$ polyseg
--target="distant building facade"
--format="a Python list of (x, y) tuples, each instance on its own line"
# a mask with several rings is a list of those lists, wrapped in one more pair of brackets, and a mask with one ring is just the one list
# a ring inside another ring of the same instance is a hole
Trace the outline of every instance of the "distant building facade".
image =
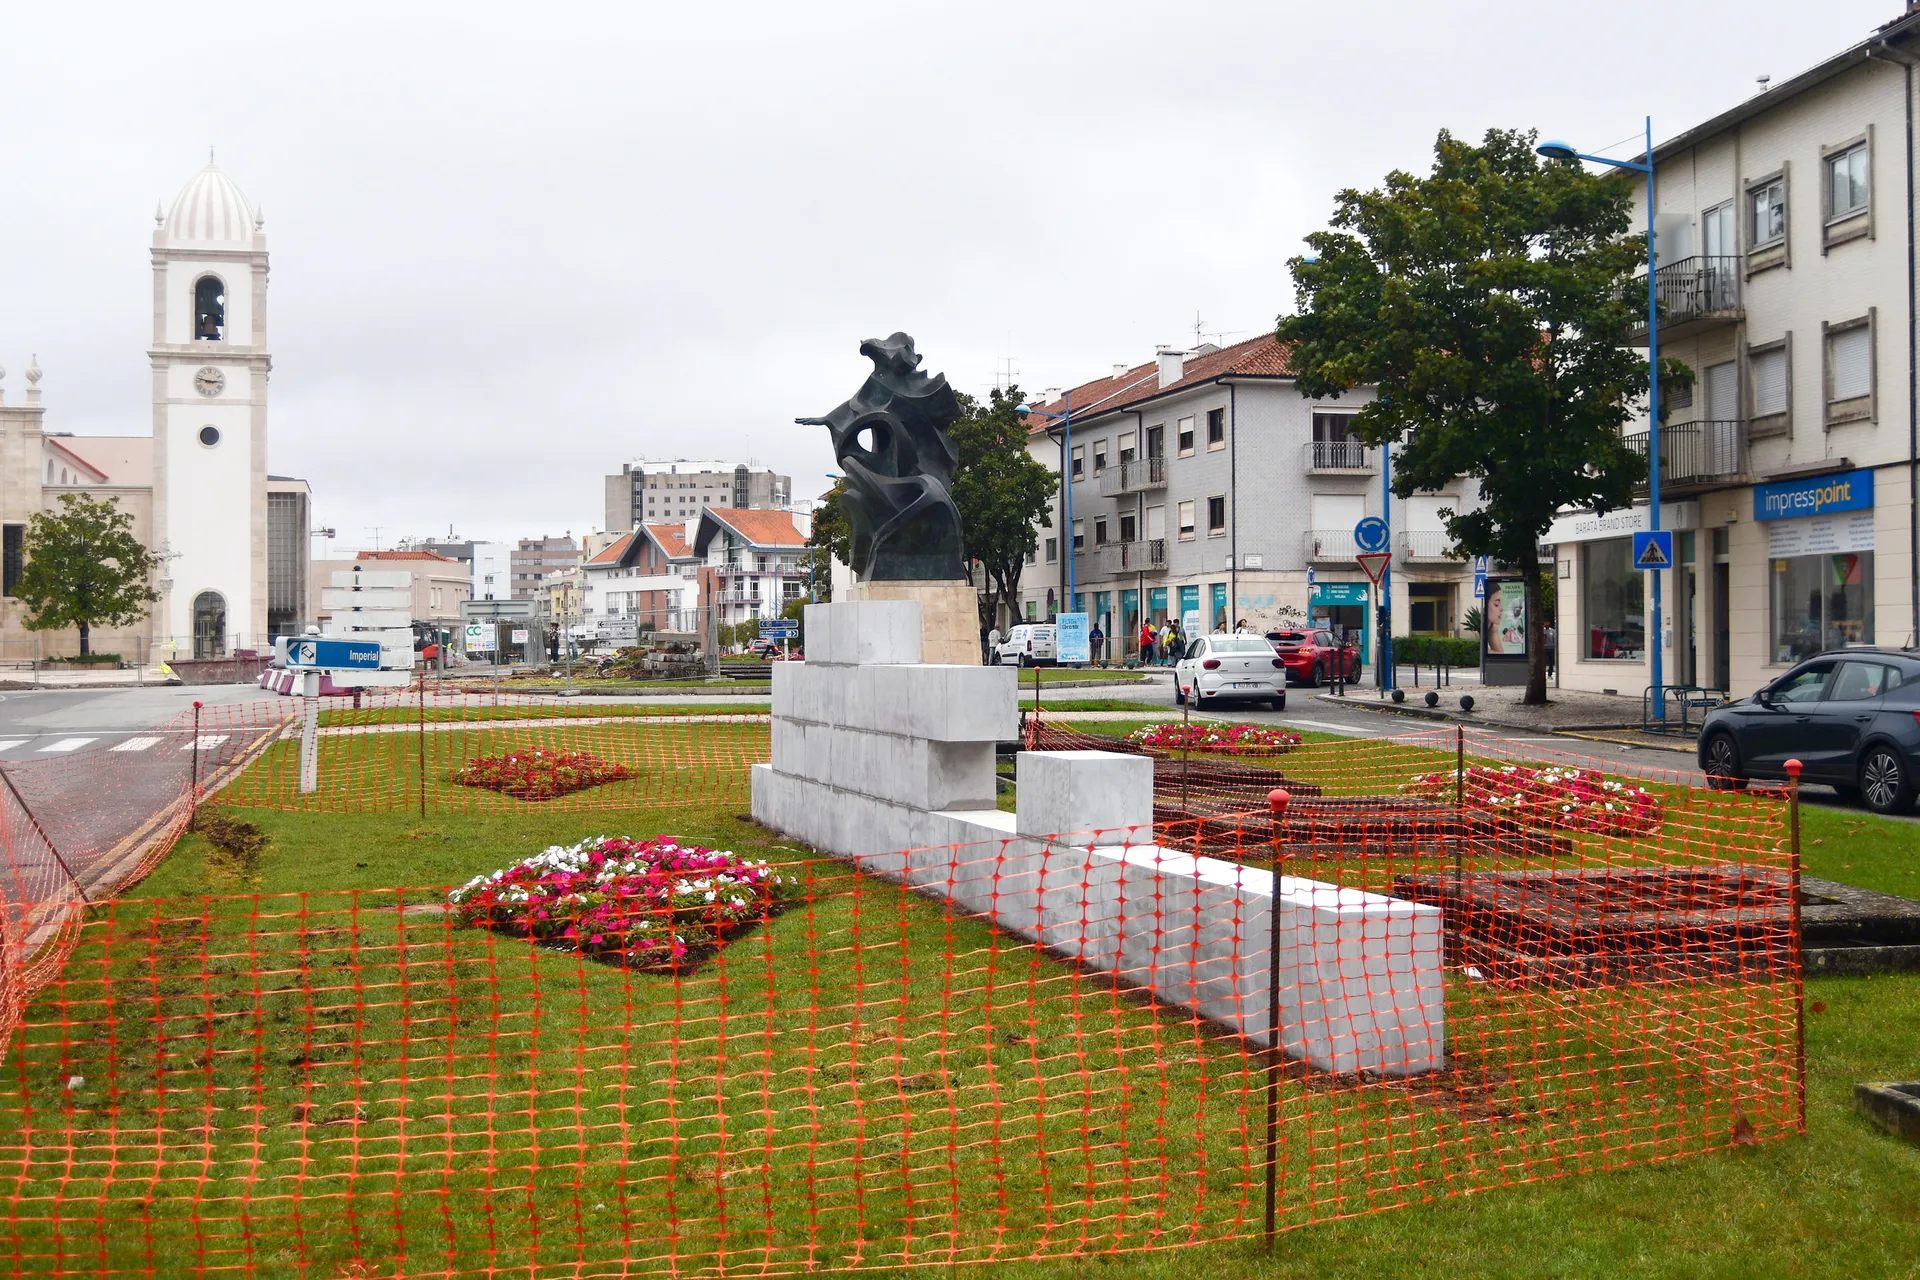
[(580, 560), (580, 550), (572, 535), (520, 539), (511, 556), (511, 597), (515, 599), (536, 599), (542, 596), (546, 577), (577, 565)]
[(604, 477), (605, 529), (625, 532), (646, 523), (683, 523), (695, 519), (707, 507), (766, 510), (788, 510), (792, 504), (791, 478), (772, 471), (718, 461), (638, 461), (623, 465), (620, 473)]
[(777, 619), (787, 604), (808, 595), (809, 572), (805, 554), (811, 524), (807, 517), (787, 511), (708, 509), (698, 518), (691, 549), (713, 577), (708, 597), (721, 624)]
[(404, 571), (411, 575), (413, 600), (411, 606), (413, 621), (450, 629), (461, 625), (460, 604), (471, 598), (472, 579), (467, 567), (458, 561), (421, 549), (362, 551), (352, 558), (313, 560), (310, 565), (307, 614), (309, 621), (320, 625), (329, 619), (332, 612), (323, 606), (323, 591), (332, 584), (332, 573), (357, 567)]

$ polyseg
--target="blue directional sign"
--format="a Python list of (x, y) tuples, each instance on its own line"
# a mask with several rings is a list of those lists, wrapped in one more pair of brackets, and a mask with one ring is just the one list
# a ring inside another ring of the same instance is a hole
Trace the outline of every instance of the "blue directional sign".
[(783, 620), (764, 620), (759, 625), (760, 638), (777, 640), (794, 638), (798, 633), (798, 623), (790, 619)]
[(381, 660), (381, 647), (378, 643), (360, 642), (332, 639), (299, 639), (289, 642), (287, 650), (287, 666), (292, 668), (339, 669), (379, 669)]
[(1367, 517), (1358, 522), (1353, 531), (1356, 545), (1361, 552), (1376, 553), (1387, 551), (1390, 541), (1390, 529), (1386, 522), (1378, 517)]
[(1633, 568), (1640, 570), (1664, 570), (1673, 567), (1673, 535), (1671, 531), (1662, 530), (1653, 532), (1643, 531), (1633, 533)]

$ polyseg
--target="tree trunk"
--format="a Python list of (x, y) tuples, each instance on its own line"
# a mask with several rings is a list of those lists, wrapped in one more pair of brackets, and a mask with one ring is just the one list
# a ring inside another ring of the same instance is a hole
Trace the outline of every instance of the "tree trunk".
[(90, 629), (87, 623), (82, 622), (78, 624), (79, 640), (79, 652), (82, 657), (88, 656), (90, 652)]
[[(1538, 549), (1530, 545), (1521, 563), (1524, 582), (1527, 622), (1528, 675), (1523, 705), (1538, 706), (1547, 704), (1546, 683), (1546, 661), (1543, 636), (1545, 620), (1542, 615), (1542, 595)], [(1489, 624), (1483, 617), (1483, 627)]]

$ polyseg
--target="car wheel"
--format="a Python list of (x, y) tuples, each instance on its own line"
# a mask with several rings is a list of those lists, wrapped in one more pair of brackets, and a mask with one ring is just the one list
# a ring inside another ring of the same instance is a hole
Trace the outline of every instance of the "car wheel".
[(1744, 789), (1745, 781), (1740, 775), (1740, 760), (1737, 746), (1730, 733), (1722, 732), (1715, 735), (1708, 743), (1704, 753), (1705, 767), (1709, 789), (1718, 790)]
[(1286, 700), (1284, 695), (1269, 699), (1271, 708), (1275, 712), (1284, 712), (1286, 708)]
[(1859, 781), (1861, 799), (1870, 810), (1882, 814), (1902, 814), (1912, 807), (1915, 796), (1913, 781), (1900, 755), (1890, 746), (1880, 744), (1868, 748), (1860, 766)]
[(1321, 663), (1315, 662), (1311, 668), (1306, 683), (1307, 687), (1317, 687), (1325, 681), (1325, 668)]

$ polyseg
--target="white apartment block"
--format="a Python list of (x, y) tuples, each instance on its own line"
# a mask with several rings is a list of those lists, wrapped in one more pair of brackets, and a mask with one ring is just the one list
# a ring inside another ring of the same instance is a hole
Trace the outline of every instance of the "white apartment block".
[[(1042, 620), (1067, 607), (1090, 613), (1108, 639), (1109, 655), (1130, 654), (1142, 620), (1180, 619), (1206, 633), (1245, 622), (1259, 631), (1303, 626), (1314, 618), (1359, 636), (1365, 661), (1372, 662), (1378, 594), (1356, 562), (1353, 528), (1364, 517), (1385, 515), (1394, 532), (1390, 589), (1394, 633), (1458, 634), (1470, 601), (1470, 567), (1453, 557), (1440, 512), (1474, 509), (1480, 497), (1472, 480), (1403, 501), (1386, 497), (1378, 454), (1349, 437), (1349, 420), (1372, 396), (1367, 390), (1320, 402), (1303, 397), (1286, 365), (1286, 350), (1267, 335), (1223, 348), (1205, 344), (1190, 352), (1162, 350), (1151, 363), (1115, 367), (1111, 376), (1072, 389), (1040, 408), (1054, 415), (1070, 410), (1071, 433), (1055, 418), (1031, 415), (1033, 457), (1072, 476), (1070, 521), (1057, 507), (1022, 584), (1021, 617)], [(1073, 556), (1069, 593), (1066, 556)]]
[[(1915, 199), (1912, 147), (1920, 16), (1909, 14), (1836, 56), (1655, 147), (1657, 291), (1663, 306), (1659, 350), (1690, 365), (1698, 379), (1690, 393), (1671, 398), (1661, 434), (1663, 528), (1675, 530), (1675, 568), (1664, 573), (1665, 681), (1748, 693), (1810, 653), (1849, 644), (1912, 645), (1920, 636), (1920, 590), (1916, 590)], [(1564, 686), (1638, 695), (1649, 683), (1650, 586), (1630, 565), (1630, 534), (1650, 523), (1643, 505), (1603, 517), (1568, 515), (1549, 534), (1557, 567), (1559, 656)], [(1645, 183), (1640, 181), (1635, 216), (1645, 225)], [(1645, 418), (1628, 429), (1645, 451)]]

